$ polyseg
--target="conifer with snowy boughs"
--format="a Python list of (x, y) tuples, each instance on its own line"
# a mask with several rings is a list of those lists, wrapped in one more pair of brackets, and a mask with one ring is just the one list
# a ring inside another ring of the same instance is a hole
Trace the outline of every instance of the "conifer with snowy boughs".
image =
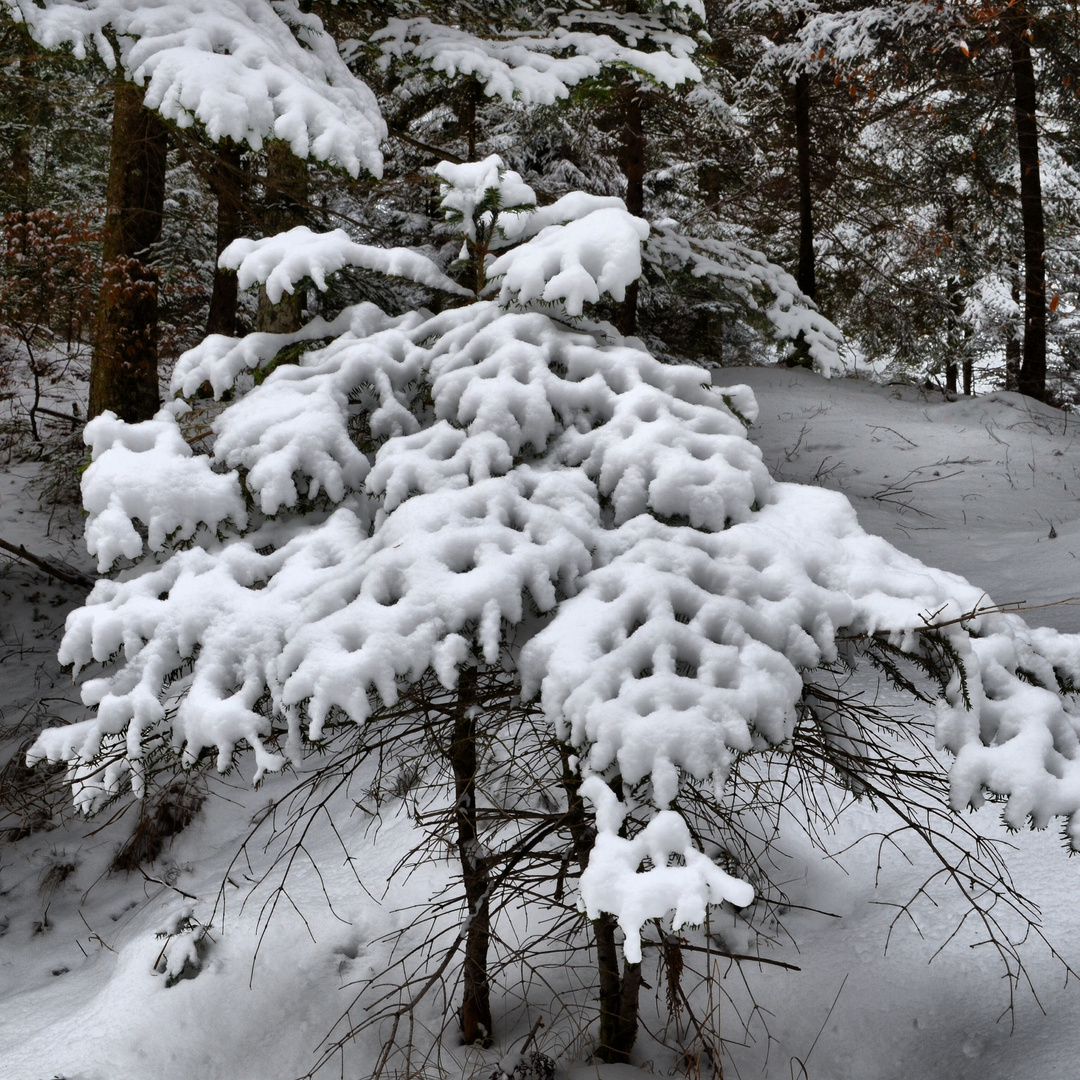
[[(223, 768), (246, 743), (261, 775), (282, 768), (331, 731), (353, 724), (361, 749), (383, 711), (426, 678), (450, 704), (434, 712), (434, 742), (465, 740), (484, 717), (471, 688), (490, 672), (519, 680), (523, 699), (538, 695), (542, 722), (563, 749), (564, 772), (547, 779), (563, 792), (569, 857), (581, 860), (580, 899), (596, 938), (600, 1000), (600, 1057), (626, 1061), (635, 1039), (644, 923), (670, 917), (672, 927), (703, 923), (711, 906), (752, 902), (745, 866), (720, 865), (682, 809), (688, 795), (718, 808), (735, 761), (768, 747), (789, 747), (798, 720), (809, 715), (827, 744), (844, 748), (854, 784), (866, 748), (812, 688), (816, 668), (872, 650), (910, 655), (939, 678), (938, 739), (951, 754), (954, 809), (1000, 793), (1011, 827), (1066, 816), (1069, 842), (1080, 848), (1080, 724), (1064, 691), (1080, 680), (1080, 640), (1027, 626), (957, 577), (927, 568), (863, 532), (842, 495), (772, 481), (743, 429), (756, 407), (746, 388), (713, 389), (696, 367), (666, 365), (588, 314), (605, 293), (617, 301), (638, 274), (648, 229), (616, 200), (577, 193), (540, 208), (521, 179), (493, 159), (438, 168), (444, 211), (462, 224), (464, 259), (488, 248), (476, 296), (416, 251), (361, 246), (341, 232), (317, 235), (301, 227), (279, 237), (233, 243), (224, 256), (245, 287), (262, 282), (271, 300), (308, 278), (318, 287), (346, 265), (409, 278), (456, 298), (459, 306), (392, 317), (365, 303), (291, 333), (209, 338), (179, 362), (173, 388), (190, 396), (206, 381), (238, 397), (217, 416), (210, 453), (193, 453), (183, 436), (183, 399), (138, 426), (105, 414), (86, 428), (94, 459), (83, 480), (88, 545), (106, 576), (68, 622), (61, 657), (78, 671), (96, 662), (106, 667), (82, 686), (92, 719), (43, 733), (31, 756), (70, 763), (78, 805), (90, 811), (128, 783), (139, 792), (147, 759), (170, 745), (190, 763), (212, 751)], [(461, 842), (463, 874), (486, 861), (482, 837)], [(298, 363), (273, 365), (285, 346), (308, 345)], [(454, 772), (459, 808), (475, 776)], [(489, 1037), (481, 1015), (468, 1035)], [(257, 386), (247, 374), (273, 367)]]

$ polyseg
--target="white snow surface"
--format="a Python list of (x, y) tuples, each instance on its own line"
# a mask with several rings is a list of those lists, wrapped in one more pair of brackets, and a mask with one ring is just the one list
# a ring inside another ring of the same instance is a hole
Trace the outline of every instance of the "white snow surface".
[[(313, 1050), (355, 993), (346, 983), (380, 969), (386, 960), (380, 933), (413, 917), (397, 908), (421, 900), (439, 885), (440, 869), (430, 867), (382, 897), (380, 885), (411, 841), (408, 820), (391, 812), (376, 835), (365, 815), (344, 807), (337, 824), (362, 852), (362, 874), (374, 900), (347, 877), (329, 831), (308, 837), (323, 878), (297, 878), (290, 893), (309, 923), (278, 913), (253, 971), (249, 960), (260, 928), (258, 895), (240, 911), (243, 891), (227, 884), (226, 920), (216, 921), (201, 972), (167, 989), (162, 971), (192, 947), (181, 927), (185, 914), (207, 922), (232, 852), (251, 820), (291, 783), (271, 775), (257, 793), (239, 775), (149, 870), (150, 878), (100, 873), (116, 842), (116, 828), (92, 832), (77, 821), (5, 848), (0, 873), (0, 1075), (15, 1080), (64, 1075), (92, 1080), (177, 1080), (193, 1076), (286, 1080), (310, 1068)], [(901, 856), (870, 844), (848, 849), (859, 835), (888, 826), (888, 813), (857, 807), (839, 819), (829, 852), (812, 852), (789, 840), (791, 912), (799, 952), (777, 945), (765, 955), (797, 964), (795, 972), (742, 965), (769, 1020), (767, 1039), (757, 1016), (748, 1039), (740, 1035), (738, 975), (726, 970), (720, 1022), (742, 1076), (806, 1068), (825, 1080), (1010, 1080), (1020, 1074), (1038, 1080), (1071, 1075), (1080, 1050), (1073, 983), (1064, 987), (1054, 962), (1034, 949), (1027, 959), (1044, 1011), (1022, 998), (1015, 1029), (997, 1019), (1003, 1003), (997, 968), (973, 926), (928, 965), (962, 911), (948, 894), (913, 910), (919, 933), (900, 925), (882, 955), (893, 909), (933, 867), (915, 848)], [(968, 574), (998, 600), (1027, 600), (1029, 623), (1075, 629), (1080, 604), (1044, 607), (1070, 594), (1080, 518), (1070, 484), (1080, 485), (1072, 418), (1009, 394), (950, 403), (933, 394), (773, 369), (724, 371), (723, 380), (752, 385), (761, 410), (750, 436), (783, 480), (839, 485), (853, 501), (862, 523), (918, 557)], [(1049, 832), (1018, 834), (1010, 864), (1026, 893), (1042, 905), (1044, 928), (1074, 966), (1074, 869)], [(38, 548), (46, 516), (26, 491), (26, 474), (9, 470), (0, 477), (0, 536)], [(48, 627), (36, 621), (42, 593), (57, 592), (14, 564), (2, 574), (8, 625), (28, 642), (41, 640)], [(45, 669), (25, 650), (4, 655), (4, 716), (21, 715)], [(509, 998), (500, 1001), (493, 1061), (519, 1044), (534, 1018), (519, 1014)], [(343, 1067), (359, 1076), (369, 1070), (380, 1043), (371, 1033), (350, 1046)], [(644, 1036), (635, 1053), (665, 1075), (678, 1066)], [(445, 1064), (458, 1071), (492, 1068), (480, 1051), (455, 1051)], [(41, 887), (50, 868), (66, 859), (75, 869), (59, 886)], [(547, 1052), (560, 1052), (555, 1016), (540, 1041)], [(588, 1068), (603, 1080), (631, 1080), (628, 1069)], [(997, 830), (994, 808), (973, 819), (988, 836)], [(287, 1016), (267, 1040), (266, 1016)], [(77, 706), (56, 701), (60, 716), (77, 716)], [(327, 912), (323, 888), (336, 903), (336, 919)], [(47, 909), (47, 932), (33, 932)]]
[(13, 17), (25, 23), (35, 40), (50, 50), (67, 44), (80, 59), (93, 49), (107, 65), (145, 89), (144, 104), (184, 128), (198, 122), (213, 141), (229, 138), (260, 150), (266, 138), (283, 139), (297, 156), (336, 163), (356, 177), (362, 168), (379, 177), (383, 168), (380, 146), (387, 130), (373, 92), (350, 72), (317, 16), (303, 13), (295, 0), (99, 0), (71, 3), (61, 0), (3, 0)]

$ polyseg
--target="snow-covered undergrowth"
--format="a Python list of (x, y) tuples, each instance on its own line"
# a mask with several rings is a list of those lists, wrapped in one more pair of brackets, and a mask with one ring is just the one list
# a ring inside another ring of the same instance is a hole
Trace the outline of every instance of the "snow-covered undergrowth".
[[(250, 825), (297, 780), (271, 775), (257, 792), (244, 770), (221, 781), (194, 824), (141, 873), (104, 875), (105, 866), (131, 830), (131, 813), (111, 825), (68, 819), (60, 827), (0, 846), (0, 1075), (18, 1080), (63, 1076), (93, 1080), (157, 1077), (283, 1078), (303, 1074), (316, 1059), (312, 1053), (356, 994), (354, 982), (389, 966), (383, 933), (415, 919), (414, 908), (445, 881), (446, 870), (432, 865), (385, 897), (381, 885), (415, 836), (398, 800), (385, 803), (382, 826), (344, 796), (335, 815), (371, 896), (357, 888), (327, 823), (306, 841), (323, 881), (306, 869), (289, 888), (312, 933), (287, 903), (279, 906), (253, 969), (251, 959), (263, 924), (265, 891), (240, 904), (269, 862), (258, 843), (241, 864), (229, 866)], [(738, 1000), (743, 976), (765, 1010), (771, 1043), (758, 1016), (746, 1048), (734, 1004), (721, 1000), (718, 1020), (742, 1076), (784, 1074), (798, 1057), (813, 1078), (1051, 1077), (1067, 1072), (1078, 1051), (1072, 986), (1061, 990), (1061, 970), (1036, 946), (1025, 954), (1047, 1015), (1021, 994), (1015, 1034), (996, 1019), (1006, 1003), (998, 963), (971, 926), (930, 965), (926, 963), (965, 912), (959, 897), (944, 889), (913, 910), (919, 929), (902, 919), (883, 953), (894, 909), (934, 867), (914, 844), (903, 857), (895, 849), (869, 842), (835, 857), (809, 849), (792, 834), (782, 844), (790, 903), (784, 924), (796, 940), (763, 952), (802, 969), (724, 968), (721, 983)], [(1043, 602), (1069, 593), (1070, 540), (1077, 518), (1065, 471), (1075, 459), (1070, 419), (1010, 395), (948, 404), (903, 390), (769, 369), (750, 369), (722, 374), (754, 388), (761, 411), (752, 432), (768, 466), (788, 481), (839, 483), (854, 500), (862, 522), (923, 558), (970, 572), (994, 599)], [(1069, 949), (1074, 872), (1053, 832), (1017, 834), (1010, 863), (1022, 889), (1043, 908), (1047, 933), (1075, 964)], [(2, 665), (5, 725), (43, 698), (49, 711), (32, 722), (79, 715), (41, 637), (36, 652), (6, 650)], [(3, 580), (9, 631), (23, 642), (48, 625), (66, 591), (11, 565)], [(519, 1013), (518, 987), (497, 1003), (500, 1043), (493, 1052), (453, 1050), (442, 1062), (455, 1075), (488, 1075), (496, 1055), (517, 1046), (535, 1017)], [(6, 473), (0, 493), (3, 536), (38, 549), (48, 514), (25, 495), (22, 473)], [(540, 998), (541, 1046), (568, 1064), (587, 1044), (572, 1041), (572, 1027)], [(840, 853), (862, 834), (885, 828), (891, 819), (859, 806), (841, 818), (827, 848)], [(379, 1051), (378, 1037), (370, 1031), (346, 1050), (346, 1075), (365, 1075)], [(931, 481), (915, 488), (910, 507), (878, 494), (911, 471)], [(1029, 611), (1028, 621), (1072, 628), (1075, 606)], [(637, 1053), (662, 1073), (680, 1066), (645, 1035)], [(166, 987), (171, 951), (175, 965), (193, 951), (201, 970)], [(212, 912), (223, 884), (225, 905), (202, 947), (188, 946)], [(998, 832), (995, 808), (987, 806), (973, 821), (989, 836)], [(987, 459), (943, 470), (945, 458)], [(194, 920), (172, 940), (156, 932), (180, 929), (188, 912)], [(426, 1020), (442, 1024), (437, 1006)]]

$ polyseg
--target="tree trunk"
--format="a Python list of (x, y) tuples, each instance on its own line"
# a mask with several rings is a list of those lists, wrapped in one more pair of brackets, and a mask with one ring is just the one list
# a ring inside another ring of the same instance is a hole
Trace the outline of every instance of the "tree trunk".
[(130, 423), (152, 418), (159, 406), (157, 359), (157, 274), (147, 262), (149, 247), (159, 239), (163, 220), (168, 133), (159, 116), (142, 105), (143, 91), (129, 82), (116, 82), (103, 251), (103, 273), (95, 327), (95, 343), (91, 367), (89, 413), (91, 417), (109, 409)]
[[(952, 277), (947, 280), (947, 295), (953, 318), (949, 325), (946, 341), (948, 356), (946, 364), (946, 392), (956, 393), (958, 389), (958, 376), (960, 368), (955, 357), (963, 352), (963, 341), (968, 335), (966, 329), (961, 330), (961, 323), (965, 305), (963, 291), (959, 277)], [(963, 358), (963, 365), (965, 393), (970, 393), (970, 358)], [(951, 204), (946, 217), (946, 228), (950, 235), (955, 231)]]
[[(216, 254), (218, 258), (229, 244), (242, 235), (247, 178), (244, 172), (240, 147), (230, 140), (224, 140), (216, 149), (208, 178), (217, 201), (216, 222)], [(236, 335), (239, 292), (237, 273), (218, 267), (215, 272), (206, 330), (207, 334)]]
[[(592, 922), (594, 944), (596, 949), (600, 1008), (598, 1058), (605, 1063), (628, 1063), (637, 1035), (642, 965), (623, 962), (621, 972), (615, 933), (617, 923), (613, 915), (603, 914)], [(590, 822), (580, 792), (580, 778), (570, 764), (572, 749), (563, 744), (561, 748), (563, 767), (562, 785), (567, 794), (567, 819), (571, 837), (573, 854), (580, 871), (585, 871), (595, 838), (595, 831)]]
[(796, 149), (800, 214), (799, 255), (797, 282), (801, 291), (812, 300), (816, 297), (816, 270), (815, 263), (811, 160), (810, 79), (805, 72), (797, 76), (794, 86), (796, 133)]
[[(292, 153), (287, 143), (276, 140), (268, 144), (265, 190), (265, 202), (262, 215), (262, 232), (268, 237), (305, 223), (308, 183), (307, 164)], [(303, 325), (306, 300), (305, 290), (298, 286), (292, 294), (285, 293), (278, 304), (270, 304), (264, 288), (260, 288), (257, 318), (257, 329), (262, 332), (289, 333), (296, 331)]]
[[(1007, 336), (1005, 350), (1005, 390), (1010, 391), (1017, 391), (1019, 387), (1019, 381), (1021, 361), (1021, 338), (1014, 326), (1010, 325), (1007, 329)], [(1019, 306), (1020, 296), (1019, 273), (1018, 265), (1012, 263), (1012, 271), (1011, 293), (1013, 302)]]
[(1018, 386), (1021, 393), (1042, 400), (1046, 393), (1046, 306), (1045, 283), (1045, 233), (1037, 129), (1037, 88), (1028, 31), (1029, 20), (1025, 5), (1021, 2), (1006, 7), (1002, 21), (1010, 52), (1014, 84), (1014, 108), (1021, 181), (1021, 210), (1024, 236), (1025, 314), (1023, 353)]
[(605, 1063), (628, 1063), (636, 1039), (641, 981), (641, 965), (624, 962), (621, 973), (615, 935), (617, 923), (613, 916), (606, 914), (593, 922), (600, 987), (600, 1014), (598, 1058)]
[(477, 747), (477, 673), (475, 668), (465, 668), (460, 671), (457, 707), (449, 756), (455, 778), (456, 798), (455, 813), (459, 856), (467, 903), (467, 923), (463, 977), (464, 989), (461, 1010), (462, 1034), (466, 1045), (477, 1043), (486, 1045), (491, 1041), (492, 1027), (487, 961), (490, 932), (490, 885), (487, 860), (478, 835), (476, 797)]
[[(627, 183), (626, 204), (629, 213), (639, 217), (644, 217), (644, 183), (646, 147), (642, 111), (642, 89), (638, 84), (632, 83), (622, 92), (623, 111), (622, 134), (622, 162)], [(639, 282), (635, 281), (628, 286), (617, 316), (617, 330), (626, 337), (636, 332), (636, 321), (639, 290)]]

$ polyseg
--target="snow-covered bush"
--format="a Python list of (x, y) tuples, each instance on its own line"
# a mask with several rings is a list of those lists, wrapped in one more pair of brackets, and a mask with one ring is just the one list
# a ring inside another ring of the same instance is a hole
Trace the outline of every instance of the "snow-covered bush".
[[(140, 791), (145, 758), (167, 744), (191, 764), (211, 752), (224, 769), (244, 745), (255, 754), (256, 779), (284, 767), (344, 727), (361, 746), (382, 746), (378, 722), (406, 702), (442, 755), (466, 891), (464, 1028), (468, 1041), (488, 1039), (487, 914), (496, 863), (476, 817), (477, 785), (492, 725), (535, 724), (558, 749), (545, 783), (559, 811), (541, 842), (580, 867), (579, 904), (594, 926), (600, 987), (602, 1057), (625, 1060), (634, 1039), (644, 924), (700, 925), (715, 904), (750, 905), (749, 869), (711, 845), (688, 801), (719, 809), (734, 765), (761, 750), (790, 751), (798, 722), (811, 723), (852, 789), (879, 764), (875, 749), (815, 683), (821, 668), (867, 656), (898, 683), (904, 656), (936, 680), (937, 741), (953, 755), (952, 809), (1000, 795), (1013, 828), (1063, 815), (1071, 845), (1080, 848), (1080, 726), (1067, 693), (1080, 677), (1080, 642), (1003, 614), (962, 578), (926, 567), (863, 531), (842, 495), (772, 480), (744, 429), (757, 407), (746, 387), (712, 387), (700, 367), (666, 365), (589, 314), (604, 294), (617, 300), (639, 274), (648, 227), (614, 200), (576, 193), (541, 208), (519, 177), (490, 160), (438, 167), (444, 211), (461, 222), (473, 293), (416, 251), (372, 247), (306, 230), (230, 246), (222, 261), (273, 297), (351, 265), (441, 288), (456, 306), (392, 317), (365, 303), (291, 333), (210, 338), (179, 360), (173, 382), (179, 398), (149, 423), (126, 425), (107, 413), (86, 426), (94, 460), (83, 477), (88, 545), (105, 577), (68, 622), (60, 656), (78, 672), (102, 664), (82, 686), (91, 719), (43, 733), (30, 757), (70, 763), (77, 804), (89, 812), (127, 784)], [(210, 452), (194, 453), (184, 438), (185, 400), (205, 382), (236, 397), (215, 419)], [(297, 363), (276, 363), (284, 348), (309, 343)], [(273, 368), (256, 386), (248, 373)]]

